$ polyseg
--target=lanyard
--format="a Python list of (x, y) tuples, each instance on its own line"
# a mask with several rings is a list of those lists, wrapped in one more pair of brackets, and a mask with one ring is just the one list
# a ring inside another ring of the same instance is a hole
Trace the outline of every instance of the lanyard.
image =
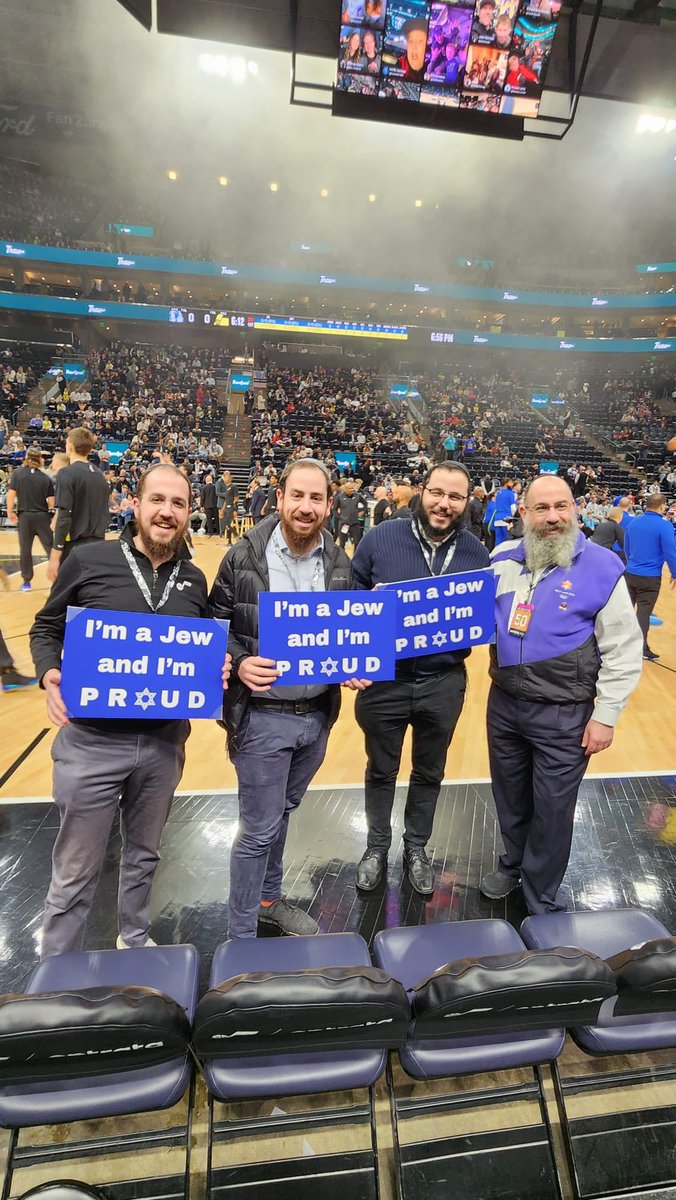
[[(287, 574), (291, 582), (293, 591), (297, 592), (301, 591), (300, 585), (300, 579), (295, 578), (285, 555), (274, 532), (273, 535), (273, 543), (275, 551)], [(323, 590), (323, 565), (322, 556), (320, 552), (315, 563), (309, 589), (312, 592)]]
[[(163, 593), (157, 605), (153, 605), (152, 598), (146, 582), (141, 573), (139, 567), (127, 545), (124, 541), (120, 541), (121, 548), (134, 578), (143, 596), (151, 611), (156, 612), (165, 604), (176, 582), (181, 566), (181, 561), (176, 562), (168, 580)], [(156, 575), (155, 569), (152, 575)]]
[(532, 597), (535, 589), (538, 585), (541, 582), (556, 569), (556, 565), (551, 565), (542, 571), (536, 580), (536, 573), (531, 571), (526, 571), (526, 575), (528, 582), (529, 588), (525, 603), (530, 603)]
[[(429, 545), (420, 532), (416, 521), (414, 519), (411, 523), (412, 532), (419, 544), (429, 570), (430, 575), (434, 576), (433, 564), (438, 550)], [(436, 575), (443, 575), (447, 572), (456, 549), (456, 537), (450, 534), (450, 543), (440, 570)]]

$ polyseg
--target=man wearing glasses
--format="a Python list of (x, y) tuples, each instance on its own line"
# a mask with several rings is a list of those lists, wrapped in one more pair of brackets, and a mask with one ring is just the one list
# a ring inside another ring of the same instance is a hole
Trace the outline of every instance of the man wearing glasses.
[[(353, 679), (348, 685), (358, 691), (355, 708), (357, 720), (365, 735), (367, 762), (365, 785), (367, 848), (357, 868), (357, 887), (370, 892), (385, 878), (388, 852), (392, 840), (391, 813), (406, 728), (412, 727), (412, 767), (405, 810), (404, 865), (410, 883), (421, 896), (434, 893), (434, 871), (426, 853), (450, 743), (463, 706), (466, 683), (465, 660), (471, 651), (457, 650), (398, 660), (395, 681), (367, 684)], [(385, 521), (365, 534), (353, 557), (353, 588), (370, 589), (377, 585), (469, 571), (489, 567), (488, 551), (462, 525), (471, 492), (470, 476), (462, 465), (451, 461), (431, 468), (424, 479), (420, 505), (413, 518)]]
[(496, 643), (490, 648), (492, 685), (487, 716), (492, 788), (505, 849), (496, 870), (482, 879), (481, 892), (490, 899), (502, 899), (521, 883), (524, 899), (531, 914), (566, 909), (565, 899), (560, 889), (570, 854), (577, 793), (591, 755), (610, 747), (616, 722), (641, 675), (642, 639), (623, 575), (623, 565), (615, 554), (587, 540), (578, 528), (572, 491), (563, 479), (546, 474), (535, 479), (526, 490), (520, 510), (524, 528), (523, 540), (505, 542), (493, 552), (492, 563), (497, 578)]

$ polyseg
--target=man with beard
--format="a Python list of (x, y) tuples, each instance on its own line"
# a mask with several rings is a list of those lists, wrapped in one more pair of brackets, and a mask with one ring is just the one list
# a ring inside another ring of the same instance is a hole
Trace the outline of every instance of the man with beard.
[(323, 463), (308, 457), (289, 463), (280, 477), (276, 513), (264, 519), (226, 553), (209, 597), (214, 617), (230, 620), (229, 648), (236, 677), (225, 698), (223, 715), (228, 737), (228, 748), (238, 776), (239, 826), (231, 851), (228, 933), (231, 938), (255, 938), (259, 924), (286, 935), (310, 935), (319, 932), (315, 920), (282, 897), (283, 859), (289, 816), (298, 806), (324, 758), (329, 733), (340, 708), (340, 687), (323, 684), (279, 686), (275, 662), (258, 654), (258, 596), (262, 591), (281, 592), (332, 591), (351, 588), (350, 560), (323, 528), (331, 510), (331, 478)]
[[(357, 868), (357, 886), (365, 892), (375, 889), (385, 877), (388, 853), (392, 838), (391, 813), (406, 728), (413, 728), (412, 767), (405, 810), (404, 865), (410, 883), (420, 895), (432, 895), (434, 888), (433, 869), (426, 852), (450, 743), (463, 706), (466, 684), (465, 662), (470, 650), (440, 651), (436, 653), (397, 661), (395, 681), (368, 684), (353, 679), (349, 685), (358, 691), (354, 714), (365, 735), (367, 759), (365, 798), (368, 846)], [(366, 534), (353, 558), (354, 586), (358, 589), (485, 568), (490, 564), (487, 550), (462, 526), (471, 491), (469, 475), (461, 464), (451, 461), (432, 467), (424, 478), (420, 505), (414, 517), (386, 521)]]
[[(158, 847), (174, 794), (182, 773), (189, 722), (162, 716), (152, 719), (69, 719), (60, 691), (62, 652), (68, 606), (136, 612), (181, 617), (208, 617), (205, 575), (192, 564), (184, 539), (190, 510), (190, 485), (181, 471), (165, 464), (151, 467), (140, 477), (134, 502), (135, 522), (127, 526), (119, 540), (75, 547), (61, 568), (47, 603), (38, 614), (29, 635), (38, 679), (46, 692), (48, 717), (59, 730), (53, 746), (53, 794), (60, 814), (60, 827), (53, 850), (51, 882), (46, 902), (42, 936), (42, 957), (79, 951), (114, 818), (119, 807), (123, 842), (118, 897), (118, 949), (154, 944), (149, 936), (151, 883), (159, 860)], [(230, 668), (225, 664), (224, 684)]]
[(543, 913), (566, 909), (565, 899), (560, 890), (570, 854), (577, 792), (590, 758), (612, 744), (614, 727), (641, 674), (642, 640), (623, 575), (623, 565), (616, 555), (586, 539), (577, 526), (574, 501), (569, 484), (554, 475), (536, 477), (526, 490), (520, 510), (524, 527), (523, 540), (506, 542), (495, 550), (491, 560), (497, 577), (496, 644), (491, 647), (491, 687), (487, 716), (492, 788), (505, 849), (496, 870), (482, 879), (481, 892), (490, 899), (502, 899), (520, 884), (530, 913)]

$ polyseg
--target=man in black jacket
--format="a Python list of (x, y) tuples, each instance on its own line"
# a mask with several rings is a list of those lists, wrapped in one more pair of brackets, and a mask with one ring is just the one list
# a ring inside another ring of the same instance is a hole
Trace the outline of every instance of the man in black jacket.
[(278, 513), (265, 519), (225, 554), (210, 595), (213, 616), (231, 621), (228, 648), (236, 677), (224, 700), (224, 715), (230, 754), (238, 776), (240, 823), (231, 854), (228, 936), (255, 938), (259, 921), (285, 934), (317, 934), (318, 926), (310, 916), (282, 898), (283, 855), (289, 816), (298, 805), (323, 760), (330, 729), (337, 717), (340, 704), (340, 687), (327, 685), (279, 686), (275, 661), (258, 656), (258, 597), (261, 592), (349, 590), (351, 583), (350, 561), (323, 528), (331, 508), (330, 477), (322, 462), (303, 458), (288, 465), (279, 480)]
[(364, 520), (367, 510), (366, 502), (361, 494), (356, 491), (354, 480), (347, 480), (342, 487), (336, 494), (334, 505), (335, 511), (334, 515), (335, 521), (334, 527), (337, 532), (337, 539), (339, 546), (344, 547), (349, 537), (356, 549), (361, 539), (364, 528)]
[[(184, 538), (190, 510), (190, 484), (177, 468), (158, 464), (141, 475), (134, 504), (137, 525), (129, 525), (118, 542), (101, 542), (74, 550), (61, 568), (49, 598), (30, 631), (31, 650), (39, 680), (46, 693), (48, 717), (59, 729), (53, 748), (53, 793), (60, 815), (60, 827), (53, 850), (52, 877), (45, 908), (42, 938), (42, 957), (80, 950), (113, 819), (120, 808), (123, 840), (118, 903), (118, 949), (154, 944), (148, 935), (150, 892), (157, 864), (160, 839), (183, 768), (189, 722), (169, 719), (69, 720), (60, 691), (62, 651), (68, 605), (136, 612), (198, 618), (208, 617), (206, 579), (191, 562)], [(229, 669), (224, 665), (224, 683)]]
[[(349, 685), (359, 690), (355, 707), (356, 718), (365, 735), (367, 762), (365, 781), (365, 807), (367, 827), (367, 847), (357, 869), (357, 887), (370, 892), (384, 879), (392, 835), (391, 813), (406, 727), (412, 726), (412, 769), (405, 809), (404, 862), (410, 884), (421, 895), (431, 895), (434, 888), (433, 869), (426, 852), (451, 739), (463, 707), (466, 684), (465, 660), (470, 650), (440, 649), (435, 653), (398, 661), (395, 680), (364, 685), (364, 681), (351, 680)], [(470, 481), (467, 471), (457, 462), (449, 461), (431, 468), (423, 483), (420, 509), (413, 519), (384, 522), (366, 534), (353, 558), (354, 586), (358, 589), (485, 568), (491, 564), (487, 550), (462, 526), (469, 499)]]
[(209, 473), (204, 476), (201, 493), (201, 502), (206, 518), (206, 531), (207, 536), (217, 536), (219, 531), (218, 494), (213, 479), (212, 475)]

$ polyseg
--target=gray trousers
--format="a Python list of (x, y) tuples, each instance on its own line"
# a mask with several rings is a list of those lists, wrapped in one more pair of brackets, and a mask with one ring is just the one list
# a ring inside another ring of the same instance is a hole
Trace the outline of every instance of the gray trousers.
[(118, 930), (128, 945), (143, 945), (148, 935), (150, 892), (159, 857), (160, 840), (183, 769), (189, 722), (180, 720), (146, 732), (116, 730), (113, 719), (104, 733), (81, 723), (71, 723), (59, 731), (53, 745), (53, 796), (60, 813), (60, 826), (52, 855), (52, 876), (45, 906), (42, 936), (42, 958), (81, 950), (85, 927), (104, 860), (113, 821), (119, 809), (122, 844), (118, 897)]

